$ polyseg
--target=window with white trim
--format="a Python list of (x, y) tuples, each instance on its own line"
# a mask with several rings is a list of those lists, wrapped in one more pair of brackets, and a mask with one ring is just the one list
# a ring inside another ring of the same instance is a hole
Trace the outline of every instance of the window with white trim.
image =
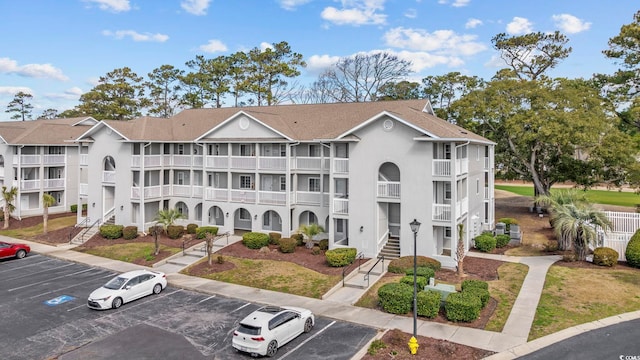
[(286, 191), (286, 177), (284, 176), (280, 176), (280, 190), (282, 191)]
[(282, 157), (286, 157), (286, 146), (288, 145), (284, 144), (280, 144), (280, 156)]
[(444, 159), (451, 159), (451, 145), (449, 144), (444, 144)]
[(451, 183), (449, 182), (445, 182), (444, 187), (445, 188), (444, 193), (444, 199), (446, 200), (450, 200), (451, 198)]
[(184, 144), (177, 144), (177, 154), (179, 155), (183, 155), (184, 153)]
[(312, 192), (320, 192), (320, 178), (309, 178), (309, 191)]
[(309, 156), (312, 157), (320, 157), (321, 155), (321, 150), (320, 145), (314, 144), (310, 144), (309, 147)]
[(239, 210), (239, 219), (242, 220), (249, 221), (251, 220), (251, 216), (249, 212), (246, 209), (242, 208), (240, 209)]
[(240, 156), (255, 156), (254, 151), (253, 153), (253, 148), (252, 144), (240, 144), (239, 147), (240, 152)]
[(177, 172), (177, 185), (184, 185), (185, 181), (185, 173), (183, 172)]
[(270, 221), (271, 219), (270, 214), (269, 212), (265, 212), (263, 216), (263, 226), (265, 227), (269, 227), (270, 225)]
[(445, 227), (444, 236), (446, 238), (451, 238), (451, 227)]
[(239, 180), (240, 181), (239, 186), (240, 189), (251, 189), (252, 180), (252, 176), (248, 175), (240, 175)]

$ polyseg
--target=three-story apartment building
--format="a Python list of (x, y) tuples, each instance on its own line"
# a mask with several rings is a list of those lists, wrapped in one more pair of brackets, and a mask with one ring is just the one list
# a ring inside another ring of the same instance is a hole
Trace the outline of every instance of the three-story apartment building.
[(79, 153), (88, 153), (88, 161), (78, 165), (79, 188), (78, 203), (87, 203), (89, 219), (114, 219), (117, 224), (138, 226), (141, 231), (148, 231), (159, 209), (176, 208), (187, 217), (186, 223), (219, 226), (220, 232), (241, 230), (282, 233), (286, 238), (304, 224), (317, 223), (323, 226), (331, 247), (355, 247), (367, 257), (377, 256), (390, 238), (399, 239), (401, 256), (413, 254), (413, 235), (408, 224), (415, 219), (422, 223), (417, 239), (418, 254), (437, 258), (446, 266), (454, 266), (458, 224), (464, 224), (466, 248), (470, 239), (485, 229), (492, 229), (494, 220), (493, 173), (494, 144), (486, 139), (436, 117), (426, 99), (401, 101), (300, 105), (186, 110), (169, 119), (144, 117), (129, 121), (101, 121), (76, 138)]

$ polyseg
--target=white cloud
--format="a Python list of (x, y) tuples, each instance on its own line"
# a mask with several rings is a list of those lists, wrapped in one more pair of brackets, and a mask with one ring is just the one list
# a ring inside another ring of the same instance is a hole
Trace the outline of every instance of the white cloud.
[(146, 33), (142, 34), (132, 30), (118, 30), (114, 32), (109, 30), (105, 30), (101, 32), (104, 35), (113, 37), (117, 39), (122, 39), (126, 37), (130, 37), (133, 41), (140, 42), (164, 42), (168, 40), (170, 36), (166, 35), (157, 33), (156, 34)]
[(487, 46), (482, 43), (476, 41), (477, 35), (460, 35), (451, 30), (438, 30), (431, 33), (421, 29), (411, 29), (399, 27), (390, 30), (383, 36), (387, 45), (394, 47), (419, 51), (432, 51), (442, 55), (462, 55), (466, 56), (475, 54), (485, 50)]
[(342, 0), (342, 8), (338, 9), (334, 7), (326, 7), (321, 13), (321, 18), (337, 25), (351, 25), (355, 26), (366, 25), (376, 25), (385, 24), (386, 22), (387, 15), (379, 13), (377, 12), (384, 9), (384, 4), (385, 0)]
[(0, 86), (0, 95), (6, 95), (13, 96), (19, 92), (21, 92), (29, 94), (33, 94), (33, 90), (27, 87), (15, 86)]
[(272, 44), (270, 43), (265, 42), (261, 42), (259, 46), (259, 48), (263, 51), (265, 51), (267, 49), (272, 49), (274, 48)]
[(298, 7), (307, 3), (311, 1), (312, 0), (279, 0), (280, 6), (286, 10), (294, 10)]
[(180, 5), (183, 9), (189, 13), (198, 16), (202, 15), (206, 15), (206, 12), (209, 6), (211, 0), (183, 0)]
[(130, 10), (131, 8), (129, 0), (83, 0), (90, 3), (96, 3), (101, 10), (116, 12), (125, 12)]
[[(454, 0), (451, 4), (451, 6), (456, 7), (463, 7), (467, 6), (470, 2), (470, 0)], [(439, 0), (438, 3), (442, 5), (447, 5), (451, 1), (447, 0)]]
[(0, 58), (0, 73), (15, 74), (20, 76), (38, 78), (49, 78), (64, 81), (68, 80), (68, 77), (59, 69), (50, 64), (32, 64), (18, 65), (17, 61), (7, 58)]
[(404, 16), (408, 18), (413, 19), (417, 17), (417, 11), (414, 9), (408, 9), (404, 14)]
[(512, 21), (508, 23), (506, 28), (506, 32), (511, 35), (520, 35), (533, 32), (532, 23), (528, 19), (519, 17), (514, 17)]
[(329, 67), (337, 63), (340, 58), (339, 56), (321, 55), (312, 55), (307, 61), (307, 66), (306, 70), (312, 73), (320, 73)]
[(227, 46), (222, 42), (219, 40), (212, 39), (214, 40), (209, 40), (208, 43), (199, 47), (200, 50), (208, 53), (223, 52), (228, 50)]
[(46, 98), (53, 99), (76, 100), (80, 99), (79, 98), (83, 93), (83, 91), (78, 87), (73, 87), (66, 90), (62, 93), (50, 93), (45, 95)]
[(471, 28), (475, 28), (478, 26), (482, 25), (483, 23), (481, 20), (473, 18), (470, 18), (465, 24), (465, 28), (469, 29)]
[(564, 32), (571, 34), (577, 33), (588, 30), (591, 26), (592, 23), (587, 22), (572, 15), (568, 14), (562, 14), (558, 15), (553, 15), (552, 18), (558, 28), (559, 28)]

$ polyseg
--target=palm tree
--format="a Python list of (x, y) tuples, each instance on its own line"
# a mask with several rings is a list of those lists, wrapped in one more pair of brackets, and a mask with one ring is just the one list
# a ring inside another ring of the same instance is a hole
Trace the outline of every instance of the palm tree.
[(307, 248), (312, 248), (314, 244), (313, 239), (314, 236), (324, 232), (324, 231), (323, 227), (316, 223), (312, 223), (312, 224), (303, 225), (297, 230), (307, 236), (307, 240), (306, 245)]
[(588, 252), (589, 245), (596, 243), (597, 238), (596, 225), (605, 230), (611, 229), (611, 222), (602, 211), (595, 209), (589, 204), (578, 203), (576, 204), (569, 204), (559, 207), (554, 210), (554, 230), (559, 238), (563, 238), (570, 239), (578, 260), (584, 261)]
[(172, 209), (167, 209), (159, 210), (154, 220), (156, 223), (153, 230), (155, 247), (154, 255), (158, 255), (159, 251), (158, 233), (156, 228), (159, 224), (162, 226), (165, 232), (166, 232), (168, 226), (170, 226), (174, 224), (176, 220), (180, 219), (184, 219), (187, 217), (176, 209), (174, 208)]
[(15, 210), (15, 206), (13, 204), (13, 200), (14, 202), (16, 195), (17, 197), (18, 190), (16, 187), (12, 187), (8, 190), (6, 186), (2, 186), (2, 194), (4, 201), (4, 229), (7, 229), (9, 226), (9, 222), (10, 214)]
[[(548, 195), (541, 195), (536, 198), (536, 203), (547, 206), (550, 216), (550, 225), (555, 228), (555, 222), (559, 212), (562, 212), (564, 206), (570, 205), (581, 204), (585, 205), (589, 204), (584, 191), (580, 191), (576, 189), (563, 190), (555, 191)], [(569, 250), (572, 244), (572, 240), (562, 235), (557, 235), (558, 239), (558, 248), (561, 250)]]
[(43, 233), (46, 234), (48, 230), (48, 211), (49, 207), (54, 205), (56, 202), (55, 198), (49, 194), (45, 193), (44, 192), (42, 197), (43, 211)]

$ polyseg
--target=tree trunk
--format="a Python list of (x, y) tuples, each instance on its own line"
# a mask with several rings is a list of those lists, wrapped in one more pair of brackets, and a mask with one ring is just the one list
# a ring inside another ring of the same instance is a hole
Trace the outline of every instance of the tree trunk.
[(6, 229), (9, 228), (9, 207), (5, 199), (4, 214), (4, 227), (2, 228)]
[(463, 261), (465, 256), (464, 249), (464, 243), (463, 239), (464, 229), (464, 225), (459, 223), (458, 227), (458, 231), (457, 256), (457, 269), (458, 277), (464, 277)]
[(43, 212), (43, 233), (46, 234), (47, 234), (48, 228), (48, 207), (44, 207)]
[(155, 244), (154, 256), (157, 256), (159, 253), (159, 249), (158, 232), (157, 227), (154, 226), (154, 231), (153, 229), (154, 235), (154, 246)]

